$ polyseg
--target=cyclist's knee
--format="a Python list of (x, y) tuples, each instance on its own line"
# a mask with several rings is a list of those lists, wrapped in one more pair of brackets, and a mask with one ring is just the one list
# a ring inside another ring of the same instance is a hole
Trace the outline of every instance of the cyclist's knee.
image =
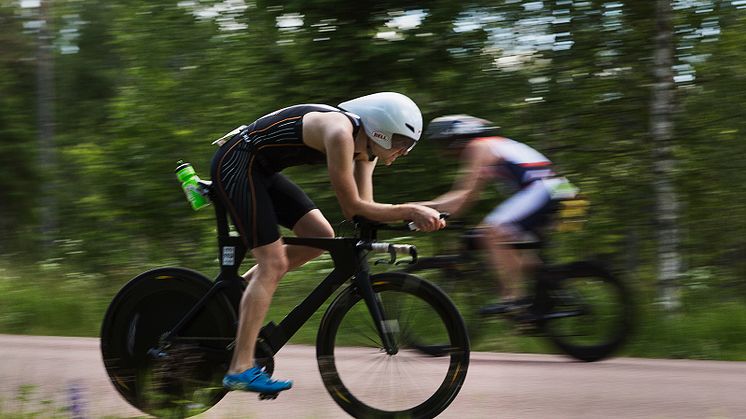
[(266, 280), (274, 282), (279, 281), (289, 268), (289, 263), (286, 251), (280, 240), (259, 248), (255, 248), (252, 252), (256, 260), (257, 268), (258, 272), (252, 278), (256, 277), (261, 280)]
[(333, 238), (335, 235), (334, 230), (330, 224), (326, 223), (325, 225), (321, 226), (320, 227), (319, 232), (319, 236), (316, 237)]
[(502, 242), (536, 241), (537, 240), (536, 236), (532, 233), (523, 229), (521, 226), (513, 223), (502, 223), (496, 224), (488, 225), (488, 240), (492, 240), (493, 244), (498, 244)]
[(302, 237), (317, 237), (330, 238), (334, 237), (334, 231), (331, 225), (328, 221), (318, 209), (314, 209), (302, 217), (293, 228), (295, 234)]
[[(334, 238), (334, 231), (331, 225), (317, 208), (307, 214), (299, 220), (293, 228), (294, 233), (299, 237)], [(309, 259), (317, 257), (324, 252), (324, 250), (311, 247), (305, 247), (302, 251), (303, 259)]]
[(273, 281), (279, 281), (288, 270), (289, 266), (289, 262), (286, 254), (284, 251), (279, 253), (274, 257), (259, 263), (259, 269), (261, 273), (261, 276)]
[(487, 224), (483, 230), (487, 234), (484, 234), (484, 239), (487, 243), (486, 244), (494, 246), (502, 242), (506, 242), (514, 240), (514, 231), (506, 225), (502, 224)]

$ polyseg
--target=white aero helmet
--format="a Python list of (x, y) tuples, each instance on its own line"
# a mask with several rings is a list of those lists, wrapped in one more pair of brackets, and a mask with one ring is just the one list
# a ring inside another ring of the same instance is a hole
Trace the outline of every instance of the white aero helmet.
[(363, 128), (370, 139), (385, 149), (392, 149), (392, 137), (397, 134), (407, 137), (413, 140), (410, 150), (421, 136), (423, 125), (422, 115), (417, 105), (409, 98), (402, 94), (394, 92), (380, 92), (356, 98), (339, 104), (339, 108), (357, 115), (361, 118)]

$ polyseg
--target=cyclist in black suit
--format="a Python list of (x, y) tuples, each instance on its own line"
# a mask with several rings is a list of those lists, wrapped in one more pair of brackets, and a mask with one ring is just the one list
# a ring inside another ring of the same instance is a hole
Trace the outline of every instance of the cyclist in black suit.
[(326, 162), (330, 180), (344, 214), (348, 219), (355, 215), (382, 222), (412, 220), (420, 231), (434, 231), (446, 226), (436, 210), (417, 204), (384, 204), (373, 201), (372, 174), (378, 161), (389, 165), (412, 149), (421, 136), (422, 116), (416, 104), (406, 96), (391, 92), (381, 92), (340, 103), (338, 107), (315, 104), (306, 104), (287, 107), (264, 116), (247, 126), (243, 126), (218, 141), (220, 148), (213, 159), (212, 177), (218, 196), (225, 204), (246, 246), (252, 251), (256, 264), (243, 276), (249, 283), (242, 299), (236, 345), (232, 362), (223, 384), (227, 389), (272, 393), (289, 389), (293, 382), (274, 380), (254, 365), (255, 342), (279, 281), (287, 271), (303, 264), (321, 253), (320, 249), (283, 245), (277, 225), (292, 229), (296, 235), (304, 237), (334, 237), (333, 229), (310, 198), (296, 185), (279, 172), (286, 167), (305, 164)]

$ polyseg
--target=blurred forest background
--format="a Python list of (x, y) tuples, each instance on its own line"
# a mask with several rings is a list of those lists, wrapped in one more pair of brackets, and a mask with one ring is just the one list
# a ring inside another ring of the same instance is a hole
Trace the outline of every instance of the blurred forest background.
[[(497, 122), (504, 135), (529, 144), (549, 156), (591, 202), (590, 218), (582, 231), (556, 234), (552, 251), (558, 260), (601, 255), (634, 285), (651, 329), (646, 346), (659, 349), (631, 353), (655, 356), (746, 357), (746, 163), (746, 117), (746, 0), (361, 1), (321, 0), (0, 0), (0, 211), (0, 332), (96, 335), (101, 316), (113, 293), (137, 272), (160, 265), (177, 264), (216, 273), (213, 211), (192, 212), (172, 174), (178, 159), (188, 160), (207, 178), (215, 138), (270, 111), (296, 103), (332, 103), (378, 91), (399, 91), (417, 101), (427, 120), (446, 113), (467, 113)], [(381, 203), (429, 199), (449, 188), (456, 162), (443, 160), (425, 140), (409, 156), (375, 172), (375, 197)], [(323, 166), (303, 166), (286, 172), (309, 193), (334, 225), (343, 220)], [(468, 221), (475, 222), (504, 196), (489, 191)], [(424, 250), (437, 250), (442, 234), (413, 238)], [(315, 264), (300, 275), (288, 277), (285, 287), (309, 282)], [(651, 341), (676, 332), (667, 343)]]

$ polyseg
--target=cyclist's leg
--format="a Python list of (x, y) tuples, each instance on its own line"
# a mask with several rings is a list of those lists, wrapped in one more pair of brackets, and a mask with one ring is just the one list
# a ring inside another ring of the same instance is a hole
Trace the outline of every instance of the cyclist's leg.
[(273, 295), (279, 281), (287, 270), (287, 257), (281, 240), (279, 239), (272, 243), (252, 249), (252, 253), (256, 261), (256, 273), (244, 293), (241, 301), (239, 323), (237, 335), (236, 347), (229, 373), (238, 373), (254, 366), (254, 354), (255, 342), (269, 307)]
[(266, 373), (254, 365), (254, 355), (256, 342), (274, 293), (280, 280), (287, 270), (287, 255), (282, 240), (278, 239), (272, 243), (255, 248), (252, 253), (257, 262), (255, 274), (244, 293), (241, 302), (239, 322), (233, 359), (228, 372), (223, 381), (224, 386), (230, 389), (260, 392), (265, 393), (274, 393), (288, 389), (292, 386), (292, 382), (272, 380)]
[[(330, 238), (334, 237), (334, 232), (332, 227), (328, 221), (318, 209), (313, 209), (301, 218), (292, 229), (296, 236), (301, 237), (321, 237)], [(307, 262), (323, 253), (323, 250), (305, 246), (285, 245), (288, 262), (288, 271), (303, 265)], [(246, 281), (250, 281), (256, 273), (257, 265), (253, 265), (243, 276)]]
[(267, 374), (254, 367), (254, 356), (256, 341), (277, 285), (288, 268), (287, 255), (279, 233), (277, 216), (273, 207), (268, 189), (272, 175), (262, 170), (259, 165), (254, 165), (256, 156), (242, 149), (246, 144), (235, 138), (222, 146), (213, 160), (213, 177), (218, 195), (225, 205), (244, 243), (254, 256), (257, 268), (253, 279), (242, 296), (239, 313), (239, 321), (233, 358), (228, 372), (223, 381), (224, 386), (228, 388), (264, 392), (276, 392), (290, 388), (291, 382), (279, 382), (271, 380)]
[(509, 300), (519, 298), (522, 293), (519, 286), (522, 273), (522, 259), (520, 253), (512, 247), (501, 244), (510, 241), (512, 236), (508, 231), (498, 226), (485, 225), (483, 238), (487, 252), (487, 256), (493, 269), (498, 273), (500, 293), (503, 299)]
[[(272, 176), (272, 183), (269, 190), (273, 205), (277, 212), (277, 217), (280, 225), (292, 230), (298, 237), (334, 237), (334, 231), (329, 223), (315, 204), (305, 193), (302, 189), (282, 174), (277, 173)], [(286, 246), (291, 270), (320, 255), (324, 251), (319, 249), (305, 246)]]
[[(301, 237), (315, 237), (330, 238), (334, 237), (334, 230), (328, 221), (324, 216), (319, 209), (313, 209), (300, 218), (292, 229), (296, 236)], [(286, 247), (288, 254), (290, 269), (300, 266), (324, 252), (324, 250), (316, 248), (304, 246), (287, 245)]]
[[(292, 230), (297, 237), (326, 237), (330, 238), (334, 236), (333, 228), (313, 202), (299, 187), (282, 174), (277, 173), (270, 176), (268, 191), (280, 225)], [(285, 245), (288, 261), (288, 271), (296, 268), (321, 254), (324, 250), (305, 246)], [(255, 273), (257, 267), (253, 267), (243, 276), (248, 282)]]
[(508, 301), (519, 301), (525, 298), (525, 279), (541, 262), (536, 251), (529, 249), (518, 249), (504, 243), (509, 242), (533, 240), (537, 239), (533, 233), (534, 229), (544, 222), (553, 207), (551, 198), (540, 182), (535, 182), (514, 195), (499, 206), (485, 218), (483, 224), (485, 232), (484, 238), (488, 256), (491, 264), (498, 274), (500, 281), (502, 299)]

